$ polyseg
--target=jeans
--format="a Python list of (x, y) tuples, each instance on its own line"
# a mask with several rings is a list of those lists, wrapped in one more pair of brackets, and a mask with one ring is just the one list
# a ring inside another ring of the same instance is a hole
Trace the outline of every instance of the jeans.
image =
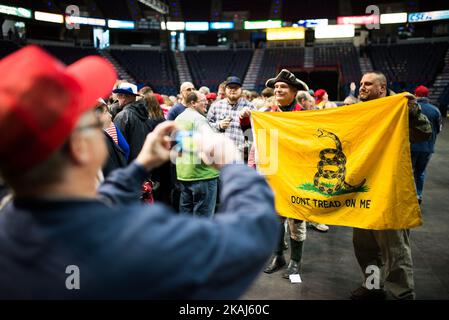
[(196, 181), (180, 181), (181, 186), (180, 207), (180, 213), (187, 214), (191, 214), (195, 216), (203, 216), (212, 218), (214, 215), (217, 195), (218, 177), (213, 179)]
[(413, 170), (414, 170), (414, 176), (418, 199), (422, 200), (422, 196), (424, 180), (426, 175), (426, 168), (433, 153), (425, 152), (412, 151), (411, 154)]

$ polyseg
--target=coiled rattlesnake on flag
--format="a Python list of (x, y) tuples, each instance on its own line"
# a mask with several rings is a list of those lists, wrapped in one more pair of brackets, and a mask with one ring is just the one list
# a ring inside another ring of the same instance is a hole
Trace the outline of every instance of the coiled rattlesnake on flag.
[[(337, 135), (323, 129), (317, 129), (318, 135), (317, 133), (318, 138), (322, 138), (326, 137), (331, 139), (336, 143), (336, 148), (328, 148), (321, 150), (320, 155), (319, 153), (320, 160), (317, 165), (318, 170), (314, 177), (314, 185), (320, 190), (330, 195), (342, 189), (343, 185), (345, 190), (350, 192), (362, 186), (366, 182), (366, 178), (362, 182), (355, 186), (351, 185), (345, 181), (346, 171), (346, 157), (342, 150), (342, 145)], [(324, 184), (321, 179), (334, 180), (338, 181), (331, 187), (329, 187), (330, 183)], [(339, 170), (334, 170), (324, 169), (325, 166), (336, 166)], [(333, 155), (332, 157), (328, 157), (327, 155)]]

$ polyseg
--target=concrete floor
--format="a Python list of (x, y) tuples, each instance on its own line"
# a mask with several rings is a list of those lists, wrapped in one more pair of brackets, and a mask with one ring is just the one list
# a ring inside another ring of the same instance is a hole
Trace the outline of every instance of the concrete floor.
[[(301, 276), (303, 282), (299, 284), (291, 284), (289, 280), (281, 278), (282, 270), (269, 275), (262, 272), (254, 283), (240, 299), (272, 300), (349, 299), (349, 292), (361, 284), (361, 273), (354, 255), (352, 243), (352, 228), (331, 226), (329, 233), (320, 233), (309, 228), (307, 238), (305, 243)], [(444, 127), (437, 140), (436, 151), (432, 158), (428, 167), (423, 196), (422, 211), (424, 221), (423, 226), (413, 229), (411, 235), (416, 295), (416, 299), (449, 299), (449, 119), (445, 119)]]

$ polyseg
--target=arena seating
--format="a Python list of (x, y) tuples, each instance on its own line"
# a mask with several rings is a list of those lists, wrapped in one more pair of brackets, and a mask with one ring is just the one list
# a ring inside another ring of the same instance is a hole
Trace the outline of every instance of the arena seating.
[[(423, 84), (431, 88), (437, 74), (441, 72), (444, 64), (444, 57), (449, 47), (449, 43), (445, 42), (398, 44), (372, 44), (366, 47), (364, 51), (368, 54), (374, 69), (385, 73), (389, 82), (389, 88), (396, 92), (408, 91), (412, 92), (416, 86)], [(148, 83), (158, 92), (166, 94), (178, 94), (179, 81), (172, 52), (148, 50), (132, 50), (110, 49), (112, 56), (135, 78), (137, 83)], [(235, 75), (244, 80), (247, 71), (254, 51), (250, 49), (224, 50), (215, 50), (184, 51), (194, 84), (198, 87), (204, 85), (208, 86), (213, 91), (217, 91), (217, 86), (230, 75)], [(328, 45), (318, 44), (313, 48), (313, 67), (317, 69), (329, 67), (336, 68), (340, 71), (340, 89), (343, 95), (347, 95), (350, 81), (358, 83), (361, 77), (361, 72), (356, 48), (351, 44)], [(274, 76), (281, 68), (299, 69), (304, 67), (304, 48), (266, 48), (256, 81), (256, 90), (261, 92), (267, 79)], [(65, 63), (70, 64), (87, 55), (100, 55), (95, 48), (89, 48), (53, 45), (44, 45), (45, 49)], [(0, 59), (18, 49), (20, 45), (8, 40), (0, 40)], [(448, 87), (437, 103), (447, 105), (449, 101), (449, 90)]]
[(346, 84), (359, 81), (361, 76), (361, 72), (356, 49), (352, 44), (345, 44), (337, 46), (314, 46), (314, 67), (329, 67), (338, 66), (342, 75), (341, 82), (342, 84)]
[(162, 51), (125, 50), (119, 50), (115, 49), (110, 51), (113, 57), (135, 78), (138, 83), (149, 83), (156, 92), (173, 95), (177, 95), (179, 85), (176, 70), (173, 59), (168, 52)]
[(274, 76), (279, 69), (284, 67), (287, 68), (292, 66), (297, 67), (304, 67), (304, 48), (273, 48), (271, 49), (266, 49), (264, 55), (259, 73), (257, 77), (256, 84), (256, 90), (261, 91), (265, 86), (266, 80)]
[(219, 84), (225, 80), (228, 76), (233, 75), (239, 77), (243, 80), (252, 58), (253, 50), (244, 49), (240, 50), (235, 50), (231, 51), (227, 50), (201, 51), (185, 51), (186, 58), (193, 81), (196, 86), (200, 86), (204, 85), (209, 87), (212, 91), (216, 91)]
[(373, 65), (374, 69), (382, 71), (387, 77), (391, 89), (396, 92), (407, 91), (411, 91), (418, 85), (423, 84), (429, 87), (443, 66), (443, 59), (449, 45), (445, 42), (439, 42), (437, 43), (425, 43), (407, 44), (385, 45), (372, 45), (368, 46), (367, 51)]
[(66, 64), (71, 64), (80, 59), (86, 56), (91, 55), (100, 55), (96, 49), (92, 48), (71, 47), (61, 46), (55, 46), (45, 45), (43, 48)]

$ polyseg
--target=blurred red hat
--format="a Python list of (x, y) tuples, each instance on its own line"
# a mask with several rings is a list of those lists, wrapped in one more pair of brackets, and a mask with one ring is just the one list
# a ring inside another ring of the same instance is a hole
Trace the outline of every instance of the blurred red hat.
[(159, 104), (160, 105), (166, 104), (165, 103), (164, 99), (160, 94), (156, 93), (153, 93), (153, 96), (155, 96)]
[(62, 145), (75, 127), (82, 114), (96, 106), (98, 98), (110, 94), (117, 77), (113, 66), (106, 59), (96, 56), (85, 57), (70, 65), (66, 66), (38, 46), (31, 45), (21, 49), (0, 60), (0, 117), (0, 168), (7, 170), (22, 170), (31, 168), (45, 160)]
[(420, 85), (415, 89), (414, 94), (417, 97), (427, 97), (429, 94), (429, 89), (426, 87), (422, 85)]
[(315, 97), (316, 103), (320, 103), (322, 100), (324, 96), (327, 92), (323, 89), (319, 89), (315, 91), (314, 95)]
[(316, 99), (322, 99), (322, 98), (326, 93), (327, 92), (323, 89), (319, 89), (315, 91), (314, 95)]
[(208, 94), (207, 93), (206, 98), (208, 100), (216, 100), (217, 96), (217, 94), (213, 92)]

